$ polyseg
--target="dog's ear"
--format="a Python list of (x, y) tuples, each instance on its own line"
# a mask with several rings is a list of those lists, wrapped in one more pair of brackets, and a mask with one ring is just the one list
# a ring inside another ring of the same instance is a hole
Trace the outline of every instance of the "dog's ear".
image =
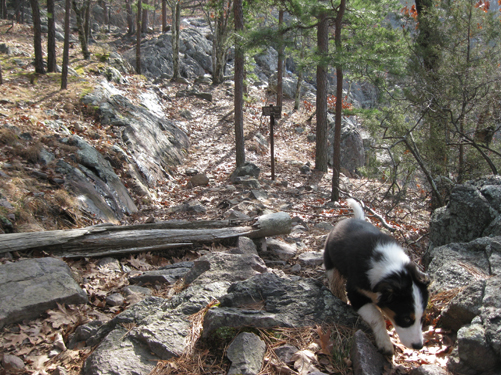
[(376, 285), (375, 290), (378, 295), (378, 303), (386, 304), (392, 301), (398, 293), (401, 288), (400, 283), (396, 280), (389, 279), (381, 282)]
[(416, 281), (426, 286), (428, 286), (429, 285), (431, 280), (427, 274), (419, 270), (417, 266), (413, 263), (409, 263), (407, 267), (412, 278)]

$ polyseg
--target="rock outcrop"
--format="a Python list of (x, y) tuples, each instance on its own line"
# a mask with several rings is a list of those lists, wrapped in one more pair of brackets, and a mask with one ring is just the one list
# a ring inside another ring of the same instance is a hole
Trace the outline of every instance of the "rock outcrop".
[[(169, 300), (156, 297), (149, 297), (131, 307), (100, 327), (86, 330), (90, 334), (79, 338), (89, 345), (99, 345), (86, 361), (82, 373), (86, 375), (119, 373), (124, 374), (147, 374), (154, 368), (157, 360), (177, 357), (189, 351), (194, 339), (192, 329), (193, 321), (192, 316), (206, 310), (203, 326), (203, 338), (209, 338), (221, 331), (228, 332), (243, 327), (265, 328), (278, 327), (299, 327), (332, 322), (348, 325), (357, 325), (358, 317), (349, 307), (336, 298), (321, 284), (313, 280), (276, 274), (267, 268), (263, 260), (252, 251), (246, 252), (243, 248), (235, 253), (211, 253), (191, 263), (186, 263), (184, 280), (188, 287)], [(256, 367), (258, 359), (244, 358), (235, 354), (232, 359), (234, 371), (241, 371), (242, 366)], [(134, 327), (127, 332), (126, 326)], [(213, 306), (215, 300), (221, 302)]]
[(457, 345), (450, 359), (448, 366), (452, 373), (465, 374), (499, 374), (501, 370), (501, 303), (499, 297), (499, 291), (501, 287), (501, 238), (498, 224), (501, 219), (501, 177), (486, 177), (454, 187), (448, 205), (438, 209), (433, 213), (430, 225), (430, 247), (424, 257), (424, 262), (433, 281), (431, 288), (432, 292), (456, 295), (440, 315), (439, 325), (457, 332)]

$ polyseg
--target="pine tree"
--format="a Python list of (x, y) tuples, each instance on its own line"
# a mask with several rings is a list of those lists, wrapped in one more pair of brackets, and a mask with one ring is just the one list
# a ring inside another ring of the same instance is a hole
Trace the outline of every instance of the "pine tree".
[(36, 73), (43, 74), (45, 73), (45, 70), (43, 62), (42, 41), (40, 12), (38, 0), (30, 0), (32, 10), (32, 14), (34, 29), (34, 40), (35, 62), (35, 69)]
[(244, 142), (243, 119), (243, 94), (244, 64), (244, 53), (242, 43), (240, 39), (244, 27), (243, 18), (243, 9), (242, 0), (235, 0), (234, 5), (234, 19), (236, 36), (235, 49), (235, 71), (234, 75), (235, 84), (234, 101), (235, 123), (236, 156), (236, 166), (239, 167), (245, 163), (245, 149)]
[(54, 0), (47, 0), (48, 25), (47, 48), (47, 56), (48, 54), (47, 63), (47, 68), (48, 72), (56, 72), (57, 68), (56, 63), (56, 51), (55, 28), (55, 17)]
[(67, 89), (68, 68), (69, 62), (69, 48), (70, 26), (70, 17), (71, 7), (70, 0), (65, 0), (65, 13), (64, 34), (63, 59), (62, 67), (61, 90)]

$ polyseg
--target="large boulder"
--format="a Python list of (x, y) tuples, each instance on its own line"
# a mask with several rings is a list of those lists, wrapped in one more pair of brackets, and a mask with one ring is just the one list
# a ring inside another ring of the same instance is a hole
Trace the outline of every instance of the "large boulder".
[(64, 261), (54, 258), (39, 258), (26, 260), (0, 265), (0, 328), (8, 324), (20, 322), (26, 319), (36, 318), (48, 309), (57, 308), (57, 304), (85, 304), (87, 300), (87, 295), (73, 278), (71, 271)]
[[(348, 117), (344, 116), (342, 119), (341, 130), (341, 159), (340, 161), (341, 167), (352, 173), (356, 172), (358, 168), (363, 167), (366, 159), (364, 145), (360, 125), (356, 123), (354, 117)], [(333, 115), (329, 113), (328, 116), (329, 131), (328, 136), (329, 145), (328, 150), (328, 160), (330, 166), (333, 162), (333, 149), (332, 145), (334, 141), (334, 132), (335, 120)]]
[(499, 297), (499, 291), (501, 287), (501, 237), (499, 229), (501, 206), (501, 179), (497, 177), (486, 177), (454, 187), (448, 205), (437, 210), (433, 213), (430, 225), (430, 245), (423, 259), (428, 272), (433, 281), (430, 287), (432, 293), (455, 296), (443, 310), (439, 318), (439, 324), (443, 327), (457, 332), (457, 345), (449, 360), (448, 367), (451, 372), (475, 375), (486, 374), (497, 374), (501, 366), (501, 303)]
[(429, 235), (430, 239), (431, 247), (438, 246), (454, 242), (468, 242), (483, 236), (501, 235), (501, 176), (491, 176), (493, 177), (483, 178), (455, 186), (452, 190), (450, 199), (447, 205), (434, 211), (431, 218)]

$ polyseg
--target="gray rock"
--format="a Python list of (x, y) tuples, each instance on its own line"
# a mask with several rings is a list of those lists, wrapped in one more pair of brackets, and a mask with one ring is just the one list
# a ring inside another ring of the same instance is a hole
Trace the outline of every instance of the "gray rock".
[(237, 249), (237, 253), (241, 254), (245, 254), (258, 256), (257, 248), (253, 241), (250, 239), (246, 237), (240, 237), (238, 238)]
[(106, 67), (102, 74), (104, 75), (109, 82), (113, 82), (115, 83), (122, 84), (126, 83), (126, 80), (119, 71), (115, 68), (111, 66), (106, 66)]
[(439, 319), (440, 326), (457, 331), (463, 326), (471, 323), (472, 319), (480, 313), (480, 307), (481, 307), (484, 294), (485, 284), (485, 280), (474, 280), (452, 300), (442, 313)]
[(190, 181), (190, 182), (193, 187), (198, 186), (205, 186), (209, 184), (209, 178), (204, 174), (197, 174), (191, 178)]
[[(489, 241), (485, 239), (477, 239), (477, 240), (464, 244), (453, 243), (436, 248), (431, 249), (425, 254), (424, 263), (427, 264), (427, 270), (431, 277), (432, 283), (429, 290), (436, 292), (464, 287), (471, 283), (476, 276), (485, 279), (489, 276), (490, 270), (489, 263), (485, 253)], [(501, 240), (498, 237), (496, 241)]]
[(38, 157), (43, 164), (47, 165), (55, 159), (55, 155), (45, 149), (43, 146), (40, 150), (39, 155)]
[(126, 375), (149, 374), (154, 367), (158, 358), (150, 353), (148, 346), (144, 344), (136, 344), (130, 341), (127, 336), (127, 331), (124, 327), (117, 326), (92, 353), (86, 360), (82, 369), (82, 374), (87, 375), (122, 374)]
[(266, 344), (255, 334), (247, 332), (243, 332), (236, 337), (228, 347), (227, 352), (227, 356), (232, 363), (227, 375), (255, 375), (259, 373), (264, 362), (264, 357), (266, 350)]
[(148, 271), (141, 272), (140, 274), (132, 276), (128, 279), (133, 283), (146, 284), (173, 284), (177, 280), (185, 276), (190, 270), (190, 268), (176, 267), (178, 268), (165, 268), (156, 270)]
[(23, 360), (17, 356), (10, 354), (6, 353), (4, 354), (3, 355), (2, 364), (4, 369), (8, 374), (11, 373), (15, 373), (19, 372), (24, 369), (25, 366)]
[(376, 348), (362, 331), (358, 330), (354, 336), (354, 342), (351, 351), (351, 358), (353, 365), (354, 375), (367, 375), (382, 374), (385, 366), (389, 365), (388, 361), (385, 358)]
[(245, 188), (254, 189), (259, 189), (262, 187), (261, 186), (257, 179), (248, 176), (245, 176), (241, 177), (234, 177), (232, 182), (235, 184), (239, 184)]
[[(136, 173), (138, 178), (144, 180), (144, 184), (153, 188), (159, 181), (163, 181), (170, 176), (169, 170), (183, 161), (184, 157), (183, 153), (189, 146), (189, 141), (187, 136), (180, 128), (170, 121), (143, 106), (134, 105), (106, 82), (102, 82), (92, 93), (87, 95), (82, 99), (83, 103), (94, 106), (99, 108), (98, 112), (101, 117), (101, 122), (106, 123), (120, 127), (121, 141), (123, 148), (127, 149), (133, 164), (140, 173)], [(155, 93), (151, 93), (148, 97), (157, 95)]]
[[(212, 62), (210, 56), (212, 52), (212, 45), (211, 41), (207, 39), (202, 31), (191, 27), (180, 30), (180, 73), (182, 77), (193, 79), (204, 75), (205, 71), (212, 72)], [(148, 41), (144, 41), (141, 45), (142, 52), (141, 57), (141, 61), (145, 75), (154, 78), (159, 77), (163, 75), (172, 76), (173, 72), (172, 63), (172, 34), (168, 32)], [(124, 56), (132, 66), (136, 65), (135, 49), (134, 48), (124, 53)]]
[(297, 251), (297, 246), (294, 244), (288, 244), (282, 241), (271, 238), (266, 239), (267, 249), (275, 255), (282, 260), (288, 260), (292, 258), (296, 255)]
[(191, 214), (202, 214), (206, 212), (206, 211), (205, 207), (200, 204), (199, 202), (195, 201), (189, 201), (177, 206), (170, 208), (171, 213), (172, 212), (183, 212)]
[(137, 294), (145, 296), (150, 296), (152, 293), (150, 289), (148, 288), (135, 285), (131, 285), (123, 288), (122, 291), (126, 297), (135, 294)]
[(122, 306), (125, 302), (125, 298), (119, 293), (114, 293), (106, 297), (106, 303), (111, 306)]
[(241, 177), (248, 176), (253, 177), (257, 179), (259, 176), (260, 172), (260, 168), (258, 167), (254, 164), (249, 162), (245, 162), (244, 164), (236, 168), (234, 172), (230, 175), (230, 180), (231, 182), (235, 182), (237, 177)]
[(263, 328), (269, 328), (274, 326), (291, 327), (299, 327), (335, 321), (341, 324), (350, 325), (356, 324), (358, 318), (354, 313), (351, 308), (332, 295), (327, 289), (311, 280), (298, 278), (285, 279), (270, 273), (263, 273), (246, 280), (232, 284), (227, 294), (221, 297), (219, 307), (211, 309), (207, 312), (204, 322), (204, 336), (208, 336), (214, 331), (222, 327), (232, 327), (251, 326)]
[(316, 251), (312, 252), (307, 252), (301, 253), (298, 257), (299, 260), (301, 264), (312, 267), (319, 266), (323, 264), (323, 251)]
[(70, 335), (67, 346), (68, 349), (75, 349), (79, 343), (84, 342), (96, 334), (98, 329), (102, 326), (103, 322), (95, 320), (88, 323), (78, 326), (73, 334)]
[(299, 350), (298, 348), (292, 345), (287, 344), (282, 346), (281, 346), (274, 349), (274, 351), (278, 358), (285, 363), (287, 363), (291, 362), (291, 359), (294, 354)]
[(487, 342), (484, 327), (480, 324), (472, 324), (462, 328), (458, 332), (458, 349), (459, 357), (464, 364), (480, 372), (488, 372), (500, 367), (501, 363), (495, 353)]
[[(357, 169), (365, 165), (365, 151), (362, 138), (360, 125), (356, 122), (355, 117), (352, 116), (348, 117), (343, 117), (341, 128), (341, 167), (346, 169), (351, 173), (355, 173)], [(329, 131), (328, 138), (330, 145), (333, 145), (334, 135), (334, 116), (328, 114)], [(333, 154), (333, 147), (328, 147), (329, 163), (332, 166)]]
[[(433, 212), (430, 223), (430, 238), (431, 246), (439, 246), (454, 242), (468, 242), (483, 236), (486, 230), (499, 214), (496, 210), (500, 205), (493, 190), (501, 189), (501, 179), (499, 176), (487, 179), (483, 179), (475, 181), (469, 181), (462, 185), (456, 185), (453, 189), (447, 206), (438, 209)], [(501, 235), (501, 232), (496, 233), (491, 226), (489, 235)]]
[(83, 304), (87, 302), (87, 296), (75, 281), (68, 266), (61, 260), (53, 258), (41, 258), (39, 259), (32, 259), (0, 265), (0, 327), (27, 319), (36, 318), (48, 309), (57, 308), (57, 303), (68, 304)]
[(251, 217), (244, 213), (240, 211), (236, 210), (231, 210), (227, 212), (229, 213), (228, 218), (229, 220), (244, 221), (250, 221), (251, 219)]

